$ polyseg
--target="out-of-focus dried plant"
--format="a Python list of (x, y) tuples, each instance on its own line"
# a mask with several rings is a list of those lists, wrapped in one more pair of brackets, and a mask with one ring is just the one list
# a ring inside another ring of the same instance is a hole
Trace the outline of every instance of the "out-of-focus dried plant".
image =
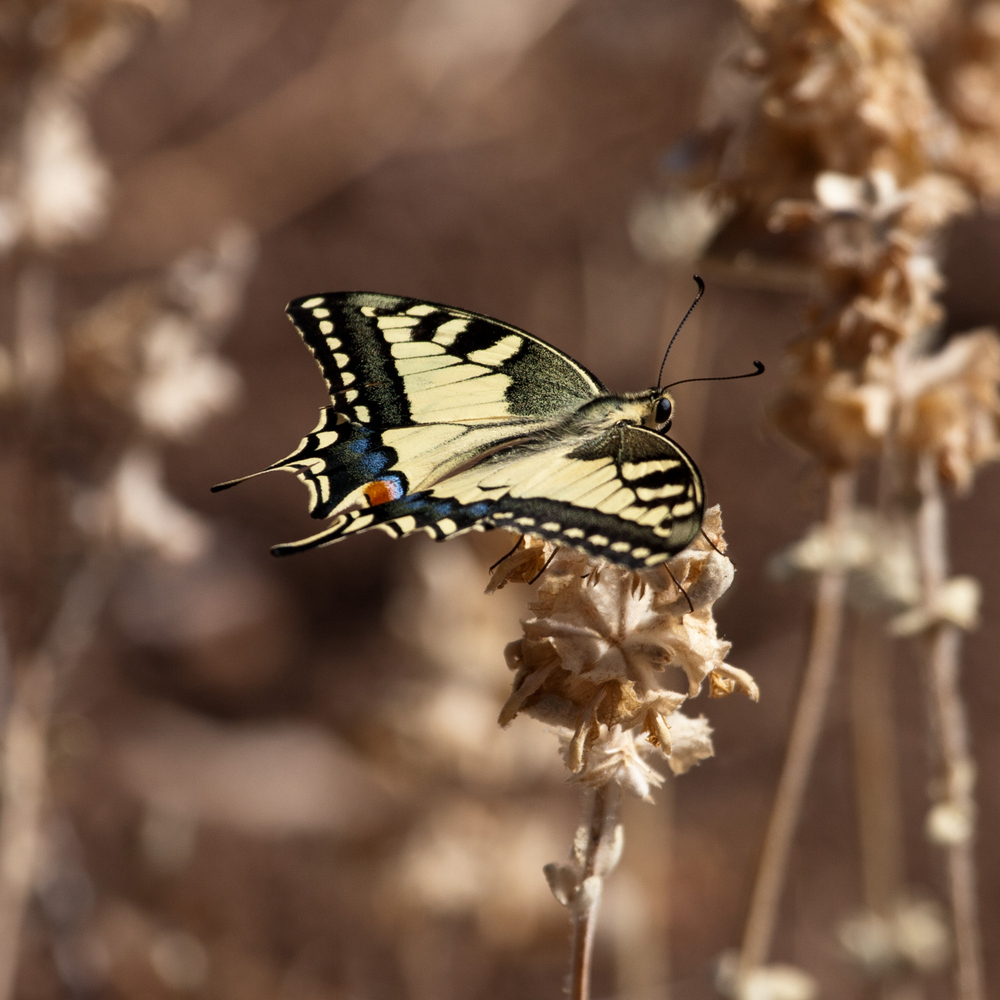
[[(994, 3), (950, 13), (944, 4), (872, 4), (848, 0), (816, 0), (794, 4), (742, 0), (749, 36), (738, 59), (745, 76), (756, 81), (752, 102), (735, 104), (715, 125), (725, 139), (701, 143), (701, 158), (679, 159), (674, 183), (687, 183), (703, 203), (722, 206), (720, 247), (730, 227), (745, 277), (784, 257), (811, 268), (819, 281), (805, 332), (789, 349), (785, 382), (772, 410), (773, 424), (817, 461), (829, 477), (828, 519), (782, 559), (782, 564), (819, 574), (810, 656), (731, 991), (738, 997), (778, 994), (759, 986), (773, 935), (785, 869), (839, 651), (847, 584), (864, 613), (881, 616), (895, 634), (923, 636), (935, 716), (929, 728), (943, 767), (942, 797), (928, 820), (932, 839), (947, 843), (958, 997), (977, 1000), (984, 995), (972, 863), (972, 765), (957, 682), (959, 635), (977, 621), (979, 585), (969, 578), (949, 578), (941, 484), (967, 491), (979, 467), (1000, 457), (1000, 340), (993, 330), (976, 330), (941, 341), (940, 233), (950, 221), (974, 209), (976, 196), (996, 196), (996, 117), (985, 98), (996, 71), (998, 17)], [(883, 814), (899, 796), (885, 784), (880, 790), (858, 788), (860, 809), (882, 811), (882, 818), (861, 815), (862, 829), (897, 830), (898, 822)], [(877, 509), (870, 514), (855, 507), (856, 471), (869, 459), (880, 464)], [(937, 61), (932, 83), (922, 53), (939, 33), (958, 40), (946, 69)], [(869, 886), (888, 883), (871, 870), (903, 846), (881, 847), (862, 837)], [(903, 903), (904, 885), (896, 885), (868, 904), (883, 924)], [(874, 761), (858, 768), (859, 782), (891, 781), (889, 765)], [(894, 741), (859, 732), (856, 748), (890, 747)], [(859, 709), (854, 726), (893, 726)], [(871, 671), (885, 671), (884, 656), (865, 657)], [(715, 176), (705, 189), (705, 160), (715, 163)]]
[[(11, 693), (3, 720), (4, 760), (0, 791), (0, 998), (13, 995), (25, 909), (32, 893), (59, 882), (66, 853), (52, 850), (47, 746), (54, 704), (91, 640), (123, 559), (139, 549), (171, 561), (190, 561), (204, 553), (212, 541), (208, 524), (169, 495), (163, 481), (161, 449), (166, 442), (188, 434), (233, 403), (240, 384), (234, 369), (216, 354), (218, 342), (236, 313), (254, 256), (254, 237), (238, 225), (224, 232), (215, 248), (182, 258), (165, 278), (117, 288), (82, 318), (67, 320), (59, 311), (58, 251), (96, 235), (106, 218), (112, 186), (111, 173), (95, 146), (84, 107), (84, 96), (128, 51), (144, 20), (169, 18), (178, 11), (173, 3), (73, 1), (0, 4), (0, 75), (6, 99), (0, 125), (0, 250), (14, 275), (13, 345), (0, 364), (0, 400), (7, 422), (15, 428), (19, 494), (32, 499), (10, 511), (7, 548), (21, 554), (24, 568), (18, 598), (43, 610), (27, 617), (14, 601), (12, 620), (34, 620), (36, 625), (11, 635), (13, 677), (3, 681)], [(48, 910), (58, 965), (70, 990), (97, 989), (103, 979), (102, 963), (88, 942), (88, 908), (71, 919)]]

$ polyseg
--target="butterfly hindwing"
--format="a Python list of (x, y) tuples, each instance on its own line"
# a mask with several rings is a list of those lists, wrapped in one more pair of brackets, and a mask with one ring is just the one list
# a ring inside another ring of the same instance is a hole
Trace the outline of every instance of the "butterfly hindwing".
[(329, 544), (351, 535), (378, 528), (400, 537), (423, 529), (440, 541), (475, 528), (502, 528), (542, 537), (636, 569), (657, 565), (688, 545), (700, 529), (703, 505), (700, 474), (692, 461), (675, 443), (652, 431), (628, 425), (618, 425), (567, 450), (561, 444), (516, 447), (493, 456), (463, 473), (445, 479), (430, 489), (338, 516), (325, 531), (299, 542), (275, 547), (280, 555)]
[(419, 492), (369, 508), (353, 510), (337, 515), (326, 529), (306, 539), (274, 546), (271, 551), (276, 555), (285, 555), (331, 544), (351, 535), (378, 528), (396, 538), (424, 530), (439, 542), (471, 530), (484, 530), (488, 525), (483, 521), (490, 508), (490, 503), (461, 504), (449, 497), (438, 497)]
[(310, 514), (316, 518), (328, 518), (350, 497), (360, 504), (377, 504), (406, 495), (410, 488), (410, 482), (398, 467), (399, 457), (394, 449), (386, 445), (381, 435), (367, 427), (350, 421), (331, 406), (323, 410), (317, 427), (304, 438), (292, 454), (257, 473), (214, 486), (213, 491), (225, 489), (257, 475), (272, 471), (286, 471), (295, 474), (308, 488)]
[(568, 449), (561, 443), (518, 448), (496, 455), (468, 471), (439, 483), (430, 491), (435, 495), (446, 493), (465, 503), (491, 502), (487, 524), (547, 538), (637, 569), (658, 564), (689, 545), (700, 528), (704, 501), (701, 477), (692, 460), (674, 442), (652, 431), (632, 425), (619, 424)]
[(501, 513), (514, 512), (514, 523), (521, 529), (634, 568), (657, 565), (689, 545), (700, 530), (704, 501), (701, 477), (691, 458), (672, 441), (645, 428), (621, 424), (578, 446), (564, 458), (568, 477), (574, 464), (589, 470), (579, 479), (551, 489), (541, 482), (514, 485), (508, 495), (498, 501), (492, 519), (499, 524)]

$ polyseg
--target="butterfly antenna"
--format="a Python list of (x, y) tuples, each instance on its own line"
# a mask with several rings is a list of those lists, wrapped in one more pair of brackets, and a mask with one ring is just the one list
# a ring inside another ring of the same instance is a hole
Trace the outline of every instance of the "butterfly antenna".
[(702, 297), (705, 291), (705, 284), (698, 274), (694, 274), (693, 279), (698, 287), (698, 292), (695, 298), (677, 327), (666, 349), (658, 376), (657, 388), (659, 388), (662, 380), (662, 375), (667, 357), (680, 331)]
[(677, 385), (693, 382), (730, 380), (754, 377), (765, 373), (765, 366), (759, 361), (753, 361), (755, 371), (738, 375), (717, 377), (713, 377), (695, 378), (682, 380), (670, 384), (663, 388), (670, 388)]

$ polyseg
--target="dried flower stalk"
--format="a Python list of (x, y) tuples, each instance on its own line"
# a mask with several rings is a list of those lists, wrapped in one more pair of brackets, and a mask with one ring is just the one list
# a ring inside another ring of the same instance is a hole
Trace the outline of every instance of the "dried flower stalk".
[(4, 805), (0, 817), (0, 1000), (10, 1000), (14, 995), (14, 984), (24, 915), (35, 880), (41, 844), (41, 823), (47, 796), (47, 748), (50, 722), (57, 685), (75, 668), (92, 639), (110, 585), (114, 577), (114, 568), (102, 553), (91, 557), (69, 582), (47, 639), (17, 674), (5, 724), (3, 766), (0, 770), (0, 800)]
[[(756, 970), (765, 965), (769, 954), (794, 833), (798, 823), (839, 653), (846, 587), (846, 567), (833, 565), (824, 570), (818, 577), (812, 630), (802, 688), (797, 705), (783, 767), (771, 813), (745, 927), (737, 974), (737, 995), (742, 995)], [(843, 472), (831, 477), (827, 518), (827, 529), (835, 534), (844, 528), (851, 511), (855, 486), (853, 473)]]
[[(987, 145), (996, 150), (996, 116), (981, 99), (1000, 62), (994, 5), (976, 7), (961, 70), (952, 73), (947, 109), (931, 87), (917, 46), (935, 37), (944, 8), (847, 0), (816, 0), (795, 4), (741, 0), (755, 40), (745, 53), (744, 68), (759, 79), (759, 99), (748, 112), (739, 110), (719, 163), (714, 195), (727, 212), (791, 240), (809, 257), (822, 285), (805, 335), (791, 346), (787, 384), (772, 413), (779, 429), (816, 459), (831, 478), (831, 513), (853, 469), (884, 455), (896, 484), (874, 519), (865, 557), (856, 550), (862, 518), (846, 500), (838, 533), (831, 522), (800, 545), (799, 558), (811, 548), (812, 568), (820, 573), (814, 626), (805, 681), (751, 905), (734, 991), (743, 996), (767, 959), (791, 840), (836, 656), (848, 570), (867, 579), (868, 599), (898, 611), (891, 628), (896, 635), (929, 631), (940, 737), (947, 781), (962, 787), (946, 798), (972, 824), (968, 752), (954, 681), (959, 629), (975, 623), (976, 582), (923, 573), (923, 582), (891, 570), (891, 549), (909, 550), (911, 562), (927, 562), (930, 547), (944, 560), (943, 532), (932, 545), (919, 530), (917, 546), (897, 529), (909, 517), (898, 498), (916, 488), (927, 498), (928, 485), (914, 481), (913, 471), (967, 490), (979, 465), (1000, 457), (1000, 342), (992, 331), (973, 331), (933, 350), (943, 314), (937, 299), (942, 283), (936, 259), (937, 235), (948, 220), (973, 209), (973, 195), (997, 190), (987, 170)], [(952, 894), (958, 950), (959, 996), (977, 1000), (981, 991), (971, 849), (953, 857)], [(895, 824), (883, 816), (878, 822), (884, 831)]]
[(936, 614), (941, 591), (947, 582), (946, 510), (940, 484), (939, 473), (932, 456), (923, 455), (919, 463), (918, 478), (922, 501), (917, 516), (917, 545), (921, 560), (925, 606), (937, 619), (926, 634), (927, 656), (926, 667), (932, 714), (941, 760), (941, 797), (928, 816), (928, 830), (931, 840), (945, 847), (956, 943), (956, 995), (963, 1000), (984, 1000), (986, 995), (981, 952), (974, 855), (975, 803), (973, 796), (975, 764), (970, 752), (965, 709), (959, 689), (960, 627)]
[(565, 865), (548, 864), (543, 871), (556, 899), (571, 910), (573, 923), (570, 966), (569, 995), (572, 1000), (589, 1000), (593, 944), (604, 878), (617, 866), (623, 846), (623, 830), (617, 819), (620, 786), (612, 782), (594, 787), (587, 795), (583, 819), (574, 839), (570, 863)]
[[(685, 715), (678, 710), (707, 684), (710, 697), (723, 697), (738, 690), (757, 701), (758, 689), (749, 674), (725, 662), (731, 644), (718, 638), (712, 606), (732, 583), (734, 569), (726, 555), (719, 508), (705, 511), (702, 534), (666, 566), (636, 574), (569, 549), (554, 549), (550, 543), (532, 540), (509, 555), (494, 573), (490, 590), (514, 581), (529, 582), (545, 571), (521, 639), (507, 645), (507, 663), (515, 673), (513, 689), (499, 716), (503, 726), (522, 712), (556, 729), (571, 779), (587, 787), (585, 811), (568, 865), (548, 865), (546, 875), (555, 897), (572, 911), (574, 926), (571, 997), (589, 997), (590, 950), (602, 881), (618, 860), (622, 838), (614, 804), (621, 788), (647, 800), (664, 779), (649, 758), (664, 758), (674, 774), (681, 774), (713, 752), (707, 720)], [(669, 685), (676, 675), (667, 667), (679, 668), (687, 690), (677, 690)]]
[(851, 665), (850, 694), (859, 834), (866, 907), (871, 913), (888, 917), (905, 892), (904, 840), (892, 704), (890, 639), (886, 633), (884, 617), (858, 613), (855, 619), (855, 638)]

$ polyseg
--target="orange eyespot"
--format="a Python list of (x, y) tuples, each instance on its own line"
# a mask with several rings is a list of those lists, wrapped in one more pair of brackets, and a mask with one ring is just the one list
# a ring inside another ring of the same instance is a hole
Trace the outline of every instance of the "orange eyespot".
[(371, 506), (377, 506), (398, 498), (401, 494), (398, 483), (393, 480), (376, 480), (365, 486), (363, 492)]

